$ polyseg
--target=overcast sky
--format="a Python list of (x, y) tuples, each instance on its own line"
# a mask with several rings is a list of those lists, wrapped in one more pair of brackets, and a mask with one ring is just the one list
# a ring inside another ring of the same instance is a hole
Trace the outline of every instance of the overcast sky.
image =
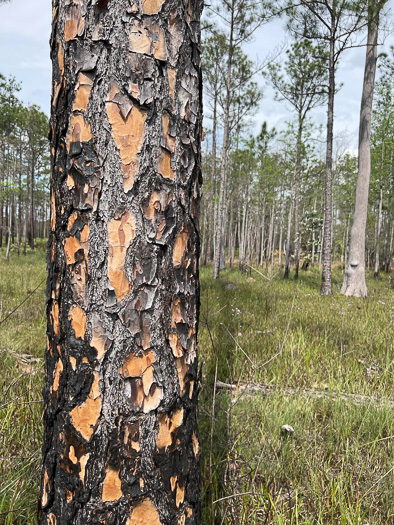
[[(51, 0), (12, 0), (12, 2), (4, 4), (0, 7), (0, 72), (6, 76), (13, 76), (23, 85), (20, 97), (24, 102), (38, 104), (48, 115), (50, 103), (51, 65), (49, 55), (49, 41), (51, 25)], [(343, 82), (344, 86), (336, 97), (335, 122), (335, 133), (349, 132), (349, 149), (356, 149), (359, 113), (365, 54), (365, 50), (361, 48), (346, 51), (344, 55), (338, 71), (338, 81)], [(254, 118), (256, 132), (265, 119), (271, 125), (283, 130), (286, 121), (292, 118), (289, 106), (284, 103), (275, 102), (273, 92), (260, 77), (256, 80), (264, 86), (265, 96)], [(258, 57), (261, 61), (286, 40), (283, 22), (277, 21), (261, 28), (257, 33), (253, 43), (249, 44), (247, 50), (252, 59)], [(314, 118), (321, 123), (325, 123), (325, 108), (315, 110)], [(387, 50), (394, 40), (391, 34), (386, 40), (384, 47)], [(389, 4), (394, 6), (394, 0), (390, 0)]]

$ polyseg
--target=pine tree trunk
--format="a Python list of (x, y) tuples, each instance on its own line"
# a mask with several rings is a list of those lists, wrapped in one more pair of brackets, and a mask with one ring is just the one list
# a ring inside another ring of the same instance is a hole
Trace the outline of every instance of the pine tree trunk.
[(359, 141), (359, 168), (356, 191), (356, 195), (354, 219), (351, 232), (348, 264), (341, 293), (347, 296), (364, 297), (368, 296), (365, 267), (365, 248), (369, 189), (371, 165), (371, 129), (373, 98), (376, 72), (378, 31), (379, 21), (373, 8), (374, 2), (371, 0), (369, 17), (368, 34), (364, 80), (361, 107)]
[(301, 178), (301, 154), (302, 140), (303, 124), (301, 118), (299, 123), (296, 152), (296, 164), (294, 186), (294, 240), (295, 272), (294, 278), (298, 279), (299, 275), (300, 253), (300, 246), (301, 242), (300, 235), (300, 200)]
[(376, 280), (379, 276), (380, 268), (380, 248), (381, 240), (382, 218), (383, 196), (383, 184), (382, 179), (380, 183), (379, 202), (377, 227), (376, 252), (375, 253), (375, 266), (374, 277)]
[(284, 279), (288, 279), (290, 275), (290, 269), (291, 247), (291, 241), (292, 235), (291, 231), (292, 229), (293, 207), (293, 199), (291, 199), (290, 204), (288, 216), (287, 232), (286, 243), (285, 266)]
[(35, 236), (34, 225), (34, 179), (35, 175), (34, 173), (35, 159), (33, 154), (31, 164), (30, 182), (29, 193), (29, 215), (28, 236), (28, 240), (30, 248), (34, 250), (34, 240)]
[(186, 525), (201, 524), (199, 449), (197, 422), (198, 370), (196, 351), (199, 304), (198, 272), (199, 240), (198, 214), (201, 177), (200, 141), (201, 137), (200, 0), (174, 4), (168, 0), (150, 0), (132, 5), (120, 0), (89, 2), (55, 2), (52, 39), (53, 81), (51, 131), (52, 153), (51, 195), (51, 227), (48, 257), (48, 344), (46, 353), (45, 412), (40, 524), (65, 525), (109, 524)]
[(233, 43), (234, 9), (231, 9), (230, 37), (229, 42), (229, 49), (226, 78), (226, 98), (224, 110), (224, 127), (221, 165), (220, 184), (218, 213), (218, 217), (215, 234), (215, 248), (214, 261), (213, 278), (218, 280), (220, 272), (220, 264), (223, 236), (223, 230), (225, 207), (225, 194), (227, 178), (227, 169), (230, 144), (230, 107), (232, 86), (231, 85), (232, 77)]
[[(333, 137), (334, 115), (335, 85), (335, 63), (334, 61), (335, 47), (334, 37), (332, 33), (330, 41), (329, 72), (328, 109), (327, 124), (327, 139), (326, 162), (325, 192), (324, 213), (324, 228), (322, 252), (323, 257), (322, 264), (323, 264), (322, 277), (321, 293), (326, 296), (332, 294), (331, 270), (332, 254), (332, 221), (333, 217), (332, 202), (333, 163)], [(332, 15), (331, 32), (335, 31), (335, 24), (336, 16), (335, 11), (333, 8)]]

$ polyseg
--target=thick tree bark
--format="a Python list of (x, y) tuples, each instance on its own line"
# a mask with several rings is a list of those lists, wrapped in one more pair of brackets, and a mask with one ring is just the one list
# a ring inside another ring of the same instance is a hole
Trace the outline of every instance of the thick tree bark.
[(68, 0), (54, 0), (52, 50), (54, 69), (51, 125), (52, 159), (51, 192), (51, 228), (48, 256), (48, 343), (46, 355), (45, 414), (40, 524), (192, 525), (201, 523), (199, 449), (197, 422), (198, 370), (196, 351), (199, 304), (198, 272), (201, 114), (200, 23), (202, 1), (147, 0), (143, 2)]
[[(359, 168), (356, 191), (356, 195), (354, 219), (351, 232), (348, 264), (341, 293), (347, 296), (364, 297), (368, 295), (365, 270), (365, 243), (368, 208), (368, 203), (371, 163), (371, 129), (373, 98), (376, 72), (378, 31), (379, 21), (376, 13), (371, 12), (369, 16), (368, 35), (364, 80), (361, 107), (359, 141)], [(373, 3), (371, 3), (371, 11), (373, 11)]]

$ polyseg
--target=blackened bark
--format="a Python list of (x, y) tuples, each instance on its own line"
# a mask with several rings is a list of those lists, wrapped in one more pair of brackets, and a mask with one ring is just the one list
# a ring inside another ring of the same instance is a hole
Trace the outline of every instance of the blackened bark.
[(199, 446), (197, 423), (198, 367), (196, 351), (199, 303), (199, 232), (198, 215), (201, 178), (200, 142), (201, 138), (200, 0), (162, 0), (93, 2), (89, 0), (54, 0), (52, 40), (53, 80), (51, 131), (51, 228), (48, 253), (48, 342), (46, 354), (45, 413), (40, 523), (61, 525), (112, 524), (188, 525), (201, 524)]

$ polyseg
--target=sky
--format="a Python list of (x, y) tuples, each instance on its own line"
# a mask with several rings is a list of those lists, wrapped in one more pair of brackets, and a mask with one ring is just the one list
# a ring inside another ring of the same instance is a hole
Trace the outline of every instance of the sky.
[[(51, 84), (51, 64), (49, 54), (49, 42), (51, 27), (51, 0), (14, 0), (0, 6), (0, 73), (6, 76), (13, 76), (23, 85), (19, 96), (24, 103), (38, 104), (49, 116)], [(360, 48), (345, 51), (338, 72), (338, 82), (344, 85), (336, 97), (335, 118), (335, 135), (341, 137), (346, 136), (347, 148), (351, 151), (356, 151), (357, 145), (358, 125), (365, 55), (365, 48)], [(264, 97), (258, 110), (253, 117), (254, 129), (256, 134), (265, 120), (270, 128), (274, 126), (279, 130), (284, 129), (287, 121), (291, 120), (292, 113), (288, 104), (274, 101), (274, 93), (261, 76), (255, 79), (264, 88)], [(279, 20), (262, 27), (256, 33), (254, 39), (245, 50), (253, 60), (258, 59), (262, 61), (285, 43), (287, 39), (284, 27), (284, 22)], [(313, 119), (324, 125), (326, 117), (325, 107), (314, 110)], [(380, 51), (387, 50), (394, 42), (394, 35), (389, 35)], [(389, 4), (394, 12), (394, 0), (389, 0)]]

